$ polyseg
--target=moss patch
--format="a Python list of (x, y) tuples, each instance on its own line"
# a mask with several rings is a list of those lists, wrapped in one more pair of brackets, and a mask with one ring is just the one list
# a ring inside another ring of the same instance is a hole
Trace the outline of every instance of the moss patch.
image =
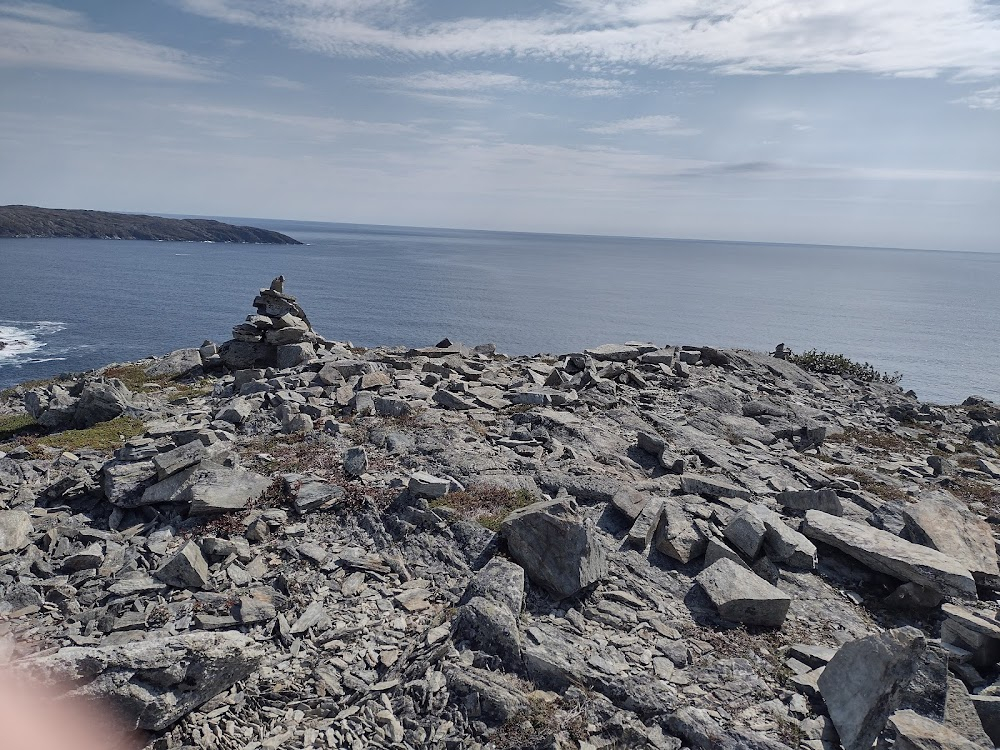
[(37, 424), (33, 418), (27, 413), (0, 416), (0, 443), (14, 438), (20, 434), (25, 432)]
[(38, 438), (35, 442), (40, 445), (71, 451), (88, 448), (100, 451), (109, 452), (121, 446), (124, 441), (143, 433), (146, 428), (141, 420), (131, 417), (119, 417), (112, 420), (98, 424), (86, 429), (65, 431)]

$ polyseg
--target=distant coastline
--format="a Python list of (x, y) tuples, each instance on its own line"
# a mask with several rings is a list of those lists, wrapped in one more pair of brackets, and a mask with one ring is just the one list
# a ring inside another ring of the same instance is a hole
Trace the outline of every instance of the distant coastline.
[(302, 243), (284, 234), (250, 226), (239, 226), (209, 219), (182, 219), (86, 210), (53, 209), (20, 205), (0, 206), (0, 238), (59, 238), (149, 240), (257, 244), (273, 244), (296, 245)]

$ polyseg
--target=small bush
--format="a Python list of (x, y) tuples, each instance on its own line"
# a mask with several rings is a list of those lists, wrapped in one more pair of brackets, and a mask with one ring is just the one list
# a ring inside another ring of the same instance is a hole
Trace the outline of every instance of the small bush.
[(864, 382), (883, 382), (891, 384), (898, 384), (903, 378), (902, 374), (897, 372), (892, 374), (878, 371), (869, 362), (859, 363), (841, 354), (833, 354), (812, 349), (801, 354), (793, 354), (788, 357), (789, 361), (808, 371), (824, 374), (835, 374), (848, 379)]

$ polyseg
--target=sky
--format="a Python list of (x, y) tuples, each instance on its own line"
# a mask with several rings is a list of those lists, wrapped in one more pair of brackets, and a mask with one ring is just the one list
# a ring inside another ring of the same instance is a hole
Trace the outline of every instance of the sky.
[(39, 3), (0, 1), (0, 203), (162, 213), (553, 232), (992, 251), (1000, 251), (1000, 0), (324, 0), (105, 0)]

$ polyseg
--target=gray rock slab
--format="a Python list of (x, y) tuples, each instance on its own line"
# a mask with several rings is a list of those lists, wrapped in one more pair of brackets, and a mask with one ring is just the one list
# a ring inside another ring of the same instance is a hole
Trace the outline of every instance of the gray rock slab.
[(342, 458), (342, 462), (344, 473), (349, 477), (359, 477), (367, 472), (369, 461), (367, 452), (364, 446), (354, 446), (344, 451)]
[(766, 526), (761, 518), (748, 510), (744, 509), (735, 515), (723, 529), (723, 535), (729, 543), (750, 560), (756, 559), (762, 548), (767, 530)]
[(835, 490), (827, 488), (817, 490), (811, 489), (796, 491), (787, 491), (778, 493), (775, 499), (781, 506), (794, 510), (804, 511), (816, 510), (836, 516), (843, 516), (843, 505)]
[(524, 569), (519, 565), (502, 557), (494, 557), (485, 566), (475, 573), (469, 583), (463, 596), (463, 602), (478, 596), (503, 605), (516, 615), (520, 613), (523, 605), (525, 578)]
[(156, 732), (164, 730), (205, 702), (248, 676), (257, 669), (264, 656), (264, 650), (251, 639), (236, 633), (193, 632), (167, 638), (145, 638), (125, 644), (97, 647), (68, 647), (50, 655), (26, 659), (15, 665), (18, 671), (57, 689), (72, 685), (71, 696), (99, 698), (111, 702), (122, 716), (135, 728)]
[(592, 521), (581, 517), (574, 503), (564, 500), (553, 500), (533, 504), (510, 514), (501, 525), (501, 533), (505, 538), (511, 555), (524, 569), (528, 577), (560, 598), (565, 598), (602, 579), (608, 572), (606, 554)]
[(27, 546), (30, 542), (30, 538), (33, 531), (33, 524), (29, 514), (19, 510), (0, 510), (0, 553), (16, 552)]
[(707, 544), (707, 537), (696, 525), (693, 520), (676, 501), (666, 498), (662, 500), (660, 521), (653, 540), (654, 547), (661, 553), (684, 564), (703, 555)]
[(104, 465), (102, 469), (102, 488), (108, 501), (115, 505), (127, 508), (156, 478), (156, 470), (152, 461), (126, 461), (112, 460)]
[(835, 547), (870, 568), (905, 581), (911, 581), (946, 595), (952, 595), (964, 598), (976, 598), (976, 584), (971, 572), (953, 558), (933, 549), (905, 541), (887, 532), (817, 511), (807, 511), (802, 531), (808, 538)]
[(818, 685), (831, 719), (838, 732), (844, 750), (869, 750), (883, 728), (917, 669), (926, 647), (925, 637), (916, 628), (906, 627), (852, 641), (842, 646), (820, 675)]
[(947, 726), (920, 715), (911, 710), (895, 712), (889, 719), (886, 735), (894, 741), (893, 750), (982, 750), (983, 746), (971, 741)]
[(200, 374), (202, 365), (202, 359), (200, 350), (196, 348), (187, 348), (174, 351), (164, 357), (159, 359), (145, 369), (145, 374), (151, 378), (177, 378), (192, 375)]
[(752, 495), (749, 490), (735, 485), (723, 479), (714, 476), (686, 474), (681, 477), (681, 486), (685, 493), (704, 495), (715, 498), (721, 498), (726, 497), (743, 499), (748, 501), (752, 499)]
[(906, 535), (912, 541), (930, 547), (948, 555), (966, 567), (981, 585), (986, 585), (992, 588), (1000, 588), (1000, 569), (998, 565), (996, 549), (990, 525), (944, 489), (920, 493), (916, 503), (902, 505), (902, 511), (906, 521)]
[(198, 545), (193, 541), (189, 541), (177, 552), (165, 560), (155, 572), (154, 577), (164, 583), (177, 588), (190, 588), (199, 589), (208, 587), (211, 582), (211, 577), (207, 563)]
[(162, 480), (202, 461), (208, 459), (214, 459), (220, 462), (230, 454), (229, 447), (224, 443), (219, 442), (208, 445), (196, 440), (169, 451), (156, 455), (152, 461), (157, 473), (157, 479)]
[(644, 550), (650, 545), (660, 522), (662, 515), (663, 498), (651, 498), (645, 505), (633, 523), (628, 533), (628, 541), (631, 546), (637, 549)]
[(697, 575), (696, 580), (716, 607), (720, 616), (727, 620), (752, 625), (771, 627), (780, 627), (786, 617), (792, 597), (730, 559), (720, 559)]

